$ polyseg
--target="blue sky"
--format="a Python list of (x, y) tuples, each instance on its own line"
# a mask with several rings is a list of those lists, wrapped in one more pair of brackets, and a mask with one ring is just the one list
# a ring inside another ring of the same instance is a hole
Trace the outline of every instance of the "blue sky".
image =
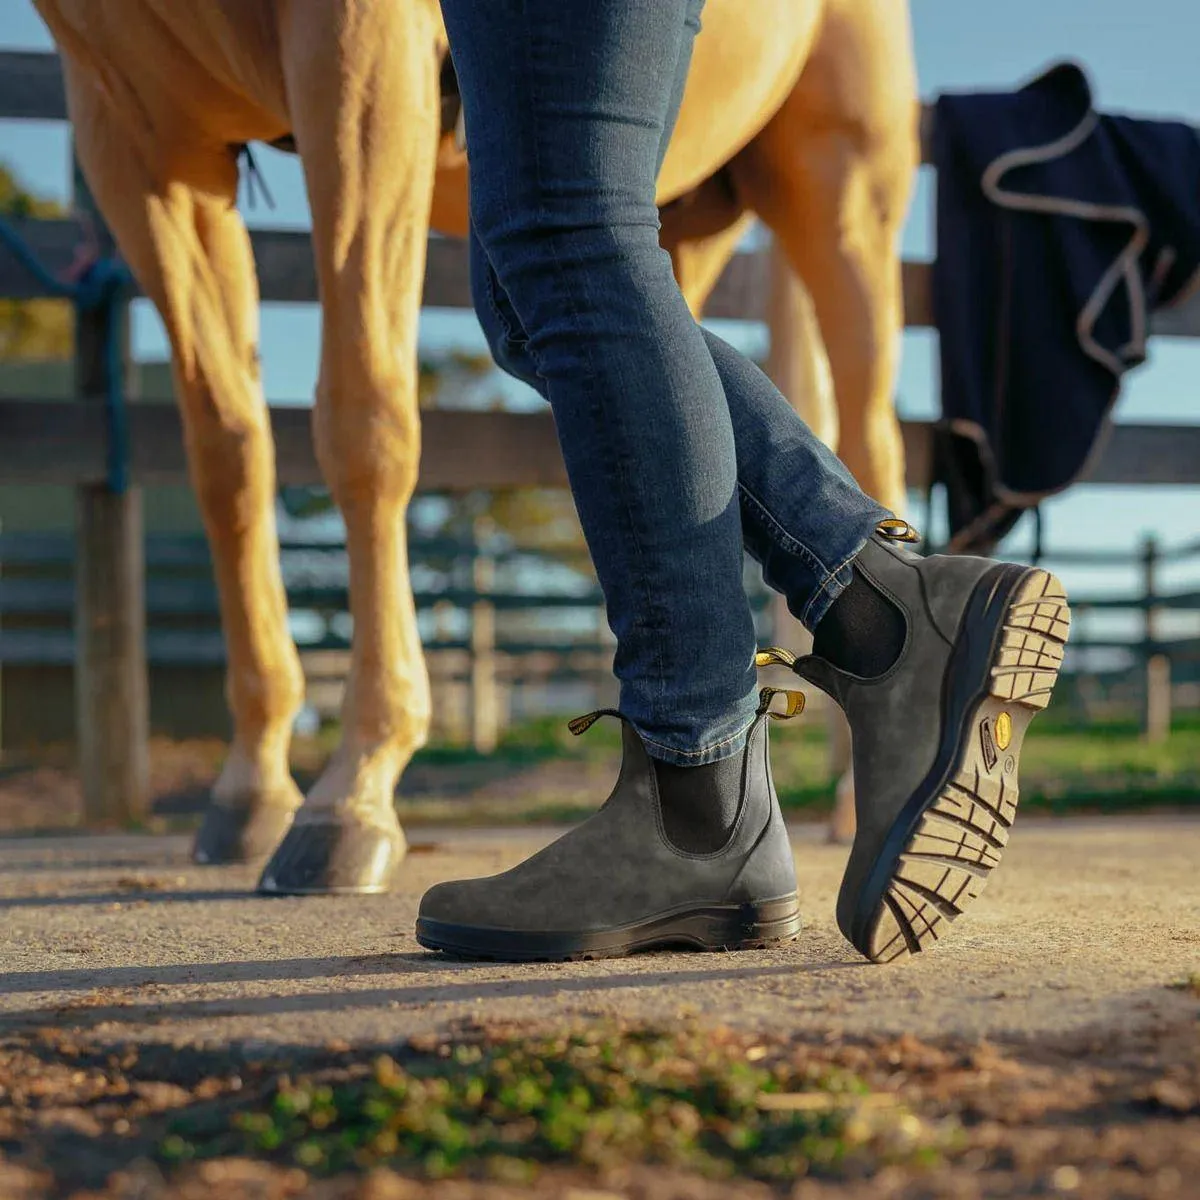
[[(1101, 108), (1185, 119), (1200, 125), (1200, 4), (1195, 0), (1144, 0), (1132, 7), (1127, 0), (1011, 0), (990, 4), (959, 0), (912, 0), (920, 85), (926, 97), (947, 89), (1008, 88), (1054, 58), (1072, 57), (1088, 67)], [(1200, 537), (1200, 489), (1079, 488), (1045, 505), (1046, 526), (1052, 547), (1132, 547), (1145, 532), (1154, 531), (1169, 543)], [(1152, 343), (1149, 364), (1129, 376), (1118, 409), (1119, 420), (1200, 423), (1200, 343), (1159, 339)], [(318, 315), (311, 306), (270, 305), (264, 309), (262, 347), (267, 392), (274, 401), (306, 402), (315, 379)], [(0, 121), (0, 158), (16, 169), (27, 185), (50, 195), (66, 196), (68, 140), (65, 126)], [(937, 413), (935, 335), (914, 331), (906, 335), (898, 398), (904, 415), (928, 417)], [(299, 171), (295, 161), (265, 150), (258, 158), (278, 205), (246, 214), (251, 225), (305, 227), (308, 218)], [(29, 0), (0, 0), (0, 47), (50, 49), (50, 41)], [(923, 171), (903, 241), (907, 258), (932, 257), (932, 179)], [(482, 347), (473, 316), (426, 313), (421, 326), (424, 343)], [(161, 357), (166, 347), (154, 313), (139, 304), (135, 347), (140, 356)], [(1124, 590), (1133, 579), (1117, 572), (1064, 571), (1067, 584), (1094, 590)], [(1168, 581), (1190, 582), (1200, 578), (1200, 566), (1173, 570)], [(755, 343), (755, 331), (746, 330), (746, 345)]]

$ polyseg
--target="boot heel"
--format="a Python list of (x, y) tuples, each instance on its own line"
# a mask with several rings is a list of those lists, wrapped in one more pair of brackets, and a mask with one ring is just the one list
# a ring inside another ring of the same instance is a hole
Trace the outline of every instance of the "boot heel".
[(724, 948), (732, 950), (759, 949), (788, 942), (796, 938), (802, 929), (801, 913), (797, 893), (776, 900), (745, 903), (737, 912), (736, 938), (723, 944)]
[(1064, 587), (1057, 578), (1045, 571), (1035, 570), (1026, 576), (1009, 602), (1003, 625), (1001, 643), (992, 660), (989, 691), (996, 699), (1020, 704), (1036, 711), (1047, 707), (1062, 664), (1070, 626), (1070, 614)]

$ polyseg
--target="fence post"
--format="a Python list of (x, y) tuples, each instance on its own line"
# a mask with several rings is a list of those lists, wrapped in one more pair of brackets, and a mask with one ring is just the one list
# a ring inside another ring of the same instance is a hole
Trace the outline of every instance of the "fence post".
[[(144, 816), (148, 806), (148, 687), (145, 645), (144, 548), (141, 493), (135, 488), (115, 493), (107, 484), (88, 484), (76, 488), (76, 553), (75, 664), (76, 726), (85, 820), (89, 823), (121, 824)], [(75, 329), (76, 390), (81, 401), (104, 404), (106, 386), (105, 349), (112, 321), (119, 322), (123, 383), (128, 381), (128, 304), (116, 304), (77, 314)], [(102, 254), (113, 253), (113, 245), (76, 162), (74, 166), (74, 198), (76, 209), (88, 215), (94, 223)]]
[(1157, 571), (1159, 552), (1156, 539), (1152, 535), (1145, 540), (1142, 553), (1143, 570), (1145, 679), (1142, 729), (1144, 740), (1153, 743), (1164, 741), (1169, 736), (1171, 723), (1171, 673), (1169, 657), (1157, 651), (1158, 635), (1158, 611), (1153, 603), (1157, 597)]
[(494, 584), (494, 561), (485, 546), (492, 532), (492, 523), (488, 518), (480, 517), (473, 523), (473, 549), (472, 576), (474, 597), (471, 609), (470, 648), (470, 727), (472, 746), (478, 753), (491, 753), (497, 746), (499, 728), (496, 672), (495, 637), (495, 609), (490, 597)]

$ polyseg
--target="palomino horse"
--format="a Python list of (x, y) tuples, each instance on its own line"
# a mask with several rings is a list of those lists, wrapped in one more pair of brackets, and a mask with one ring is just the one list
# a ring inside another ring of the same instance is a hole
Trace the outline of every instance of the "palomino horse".
[[(392, 803), (398, 775), (427, 736), (431, 699), (407, 572), (404, 512), (417, 482), (420, 441), (415, 369), (417, 324), (429, 228), (460, 234), (466, 226), (465, 165), (441, 113), (446, 45), (437, 0), (34, 0), (60, 46), (79, 163), (126, 260), (161, 314), (170, 338), (190, 468), (213, 555), (229, 662), (227, 690), (236, 732), (195, 849), (200, 861), (249, 860), (274, 850), (258, 886), (278, 892), (378, 891), (385, 888), (406, 847)], [(688, 299), (698, 311), (753, 212), (764, 218), (811, 294), (837, 396), (842, 454), (864, 487), (894, 508), (902, 499), (901, 442), (890, 399), (902, 316), (896, 244), (917, 156), (915, 84), (905, 0), (758, 0), (709, 0), (680, 120), (659, 182), (670, 246)], [(339, 746), (307, 797), (301, 797), (288, 771), (289, 737), (305, 684), (288, 627), (274, 515), (275, 469), (257, 350), (258, 298), (250, 241), (235, 204), (239, 145), (291, 136), (304, 164), (323, 323), (313, 434), (321, 470), (345, 518), (354, 642)]]

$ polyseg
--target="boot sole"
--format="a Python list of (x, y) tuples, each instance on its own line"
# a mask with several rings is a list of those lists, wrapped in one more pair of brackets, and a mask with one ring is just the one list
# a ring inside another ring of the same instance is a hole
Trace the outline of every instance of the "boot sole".
[(1056, 577), (1040, 569), (1006, 567), (982, 580), (972, 595), (950, 668), (943, 700), (943, 741), (935, 767), (895, 821), (861, 892), (846, 936), (861, 953), (878, 964), (927, 950), (980, 893), (1001, 858), (1017, 811), (1019, 753), (1031, 719), (1048, 704), (1062, 664), (1071, 619), (1064, 588)]
[(564, 962), (622, 957), (640, 951), (681, 948), (711, 951), (761, 949), (793, 940), (801, 930), (801, 920), (797, 895), (780, 899), (739, 905), (714, 905), (689, 908), (618, 928), (583, 932), (528, 932), (469, 926), (421, 918), (416, 922), (416, 940), (425, 948), (470, 960)]

